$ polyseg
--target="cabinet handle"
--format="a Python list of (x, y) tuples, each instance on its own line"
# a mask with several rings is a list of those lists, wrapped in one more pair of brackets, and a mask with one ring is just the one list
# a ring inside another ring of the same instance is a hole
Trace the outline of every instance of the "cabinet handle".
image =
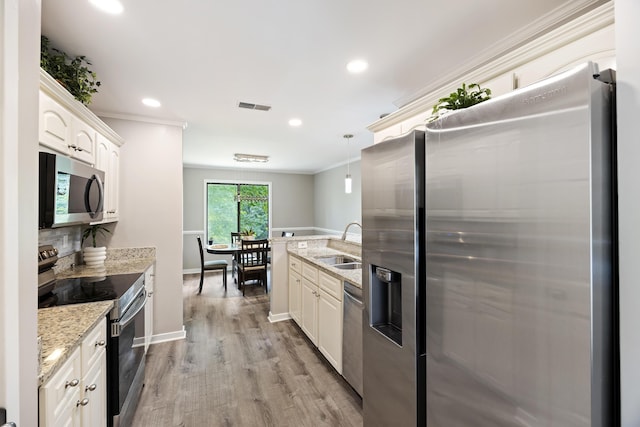
[(79, 380), (78, 379), (74, 379), (70, 381), (66, 381), (65, 385), (65, 389), (69, 387), (74, 387), (78, 386), (79, 382)]
[(89, 404), (89, 400), (88, 398), (84, 398), (84, 399), (77, 401), (76, 407), (77, 406), (83, 406), (83, 407), (88, 405)]
[(98, 386), (94, 383), (90, 385), (85, 388), (85, 392), (88, 391), (95, 391), (97, 387)]
[(100, 347), (106, 346), (104, 345), (106, 344), (104, 340), (100, 340), (95, 343), (95, 347), (101, 346)]

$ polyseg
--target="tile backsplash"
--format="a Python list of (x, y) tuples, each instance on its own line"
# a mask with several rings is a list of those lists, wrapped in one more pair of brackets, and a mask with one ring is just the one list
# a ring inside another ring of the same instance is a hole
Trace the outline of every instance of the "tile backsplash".
[(39, 246), (44, 245), (52, 245), (59, 250), (59, 258), (72, 254), (81, 250), (81, 225), (65, 227), (50, 229), (41, 229), (38, 233)]

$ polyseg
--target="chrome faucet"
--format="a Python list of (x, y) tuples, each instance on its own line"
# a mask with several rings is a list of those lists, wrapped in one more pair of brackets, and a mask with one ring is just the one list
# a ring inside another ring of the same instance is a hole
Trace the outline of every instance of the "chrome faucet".
[(360, 223), (356, 221), (350, 223), (346, 226), (341, 238), (343, 240), (345, 240), (347, 235), (347, 232), (350, 226), (352, 225), (356, 225), (360, 227), (362, 230), (362, 227)]

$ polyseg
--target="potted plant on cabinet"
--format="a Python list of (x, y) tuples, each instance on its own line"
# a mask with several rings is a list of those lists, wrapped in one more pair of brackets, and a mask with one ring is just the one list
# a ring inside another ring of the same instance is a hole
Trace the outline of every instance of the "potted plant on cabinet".
[(41, 47), (40, 66), (74, 96), (73, 97), (85, 105), (90, 104), (93, 94), (98, 92), (97, 88), (102, 84), (97, 79), (96, 73), (88, 68), (91, 64), (84, 55), (72, 57), (61, 50), (50, 46), (50, 40), (42, 34), (41, 39)]
[(90, 239), (91, 245), (83, 248), (83, 259), (87, 267), (94, 268), (103, 267), (106, 256), (106, 246), (97, 246), (96, 238), (97, 238), (99, 234), (106, 237), (106, 233), (112, 233), (107, 228), (100, 224), (92, 224), (83, 231), (81, 246), (84, 244), (85, 240)]
[(428, 123), (436, 120), (448, 112), (459, 109), (467, 108), (490, 99), (491, 97), (491, 90), (487, 88), (481, 88), (479, 84), (475, 83), (467, 85), (464, 82), (456, 91), (451, 93), (446, 97), (440, 98), (433, 107), (431, 116), (427, 120)]

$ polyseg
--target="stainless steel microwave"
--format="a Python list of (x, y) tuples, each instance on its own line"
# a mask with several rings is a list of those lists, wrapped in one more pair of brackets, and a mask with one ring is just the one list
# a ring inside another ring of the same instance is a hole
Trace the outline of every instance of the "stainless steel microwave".
[(50, 228), (101, 221), (103, 216), (104, 196), (104, 172), (65, 156), (44, 152), (39, 152), (39, 228)]

